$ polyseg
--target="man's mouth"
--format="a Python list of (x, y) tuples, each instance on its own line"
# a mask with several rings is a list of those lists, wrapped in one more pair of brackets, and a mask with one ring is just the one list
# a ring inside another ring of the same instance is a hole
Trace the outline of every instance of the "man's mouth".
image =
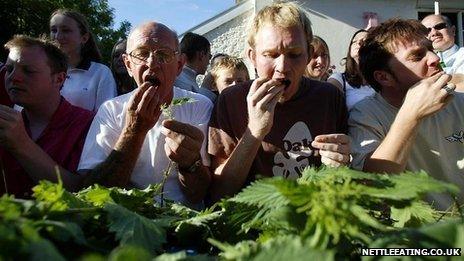
[(287, 79), (282, 79), (281, 82), (284, 86), (285, 84), (285, 90), (290, 86), (291, 82), (291, 80)]
[(153, 75), (149, 75), (145, 77), (145, 81), (152, 83), (150, 84), (154, 86), (159, 86), (161, 84), (160, 80), (155, 76)]

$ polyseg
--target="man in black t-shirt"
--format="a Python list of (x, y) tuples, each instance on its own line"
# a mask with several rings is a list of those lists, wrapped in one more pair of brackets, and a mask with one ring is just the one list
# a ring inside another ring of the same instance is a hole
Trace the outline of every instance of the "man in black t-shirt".
[(257, 15), (249, 31), (247, 55), (257, 71), (259, 78), (247, 84), (231, 87), (220, 95), (210, 123), (209, 144), (208, 150), (212, 156), (212, 166), (214, 171), (211, 195), (213, 200), (236, 193), (258, 174), (269, 176), (299, 177), (304, 168), (311, 165), (318, 166), (322, 164), (336, 167), (348, 164), (350, 160), (350, 144), (348, 136), (344, 134), (347, 130), (347, 112), (343, 96), (333, 85), (310, 80), (302, 76), (311, 55), (310, 43), (313, 38), (309, 20), (299, 7), (291, 3), (277, 3), (264, 8)]

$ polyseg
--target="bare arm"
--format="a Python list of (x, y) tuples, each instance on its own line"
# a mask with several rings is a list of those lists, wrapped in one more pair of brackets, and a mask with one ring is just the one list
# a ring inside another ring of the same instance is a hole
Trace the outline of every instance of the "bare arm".
[(411, 148), (414, 142), (418, 126), (423, 119), (440, 110), (446, 106), (452, 98), (443, 88), (450, 79), (449, 75), (442, 74), (438, 74), (427, 79), (423, 80), (414, 86), (410, 88), (400, 109), (385, 138), (373, 153), (366, 158), (363, 169), (364, 171), (382, 173), (398, 173), (404, 171), (408, 160)]
[(284, 87), (279, 80), (263, 78), (258, 78), (251, 85), (247, 98), (248, 118), (249, 118), (248, 127), (230, 156), (226, 159), (217, 157), (213, 157), (213, 166), (214, 172), (213, 179), (213, 183), (211, 187), (211, 198), (215, 201), (227, 195), (232, 195), (239, 191), (243, 186), (248, 176), (251, 166), (264, 138), (270, 131), (273, 125), (274, 111), (276, 105), (284, 89)]
[(159, 96), (157, 92), (157, 87), (153, 86), (150, 82), (144, 82), (134, 93), (130, 99), (127, 109), (125, 126), (115, 145), (113, 150), (107, 158), (103, 162), (93, 169), (87, 172), (84, 184), (87, 186), (96, 183), (111, 187), (112, 186), (124, 187), (128, 185), (134, 168), (142, 147), (145, 137), (148, 132), (155, 124), (161, 114)]
[(261, 145), (261, 140), (253, 136), (248, 128), (247, 129), (228, 159), (216, 157), (213, 158), (212, 167), (215, 171), (213, 175), (213, 184), (211, 188), (211, 196), (213, 201), (216, 201), (225, 196), (230, 196), (238, 192), (244, 185), (255, 157)]

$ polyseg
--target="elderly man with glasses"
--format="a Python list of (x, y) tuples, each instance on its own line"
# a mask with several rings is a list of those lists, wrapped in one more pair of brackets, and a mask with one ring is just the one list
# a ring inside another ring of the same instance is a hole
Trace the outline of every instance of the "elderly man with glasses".
[[(174, 81), (183, 68), (184, 62), (179, 53), (179, 45), (176, 33), (164, 25), (156, 22), (150, 22), (138, 26), (128, 37), (126, 52), (123, 56), (129, 75), (134, 78), (138, 88), (131, 92), (108, 101), (101, 106), (93, 122), (86, 140), (79, 167), (80, 172), (86, 175), (87, 185), (97, 183), (107, 186), (146, 188), (149, 184), (157, 184), (165, 182), (164, 193), (167, 198), (195, 208), (201, 208), (203, 199), (211, 179), (208, 169), (209, 161), (207, 157), (205, 141), (208, 123), (213, 104), (204, 96), (183, 90), (173, 86)], [(162, 114), (161, 107), (179, 98), (192, 98), (194, 102), (172, 107), (172, 118)], [(171, 169), (171, 173), (164, 182), (167, 169)]]
[(422, 24), (428, 29), (428, 39), (431, 40), (434, 48), (440, 58), (440, 63), (445, 72), (450, 74), (457, 73), (464, 73), (464, 47), (459, 47), (455, 43), (455, 38), (456, 28), (451, 22), (449, 18), (443, 15), (428, 15), (422, 20)]

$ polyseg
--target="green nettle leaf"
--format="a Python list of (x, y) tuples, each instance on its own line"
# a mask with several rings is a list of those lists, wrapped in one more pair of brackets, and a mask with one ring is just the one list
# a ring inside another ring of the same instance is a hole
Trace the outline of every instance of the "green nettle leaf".
[(116, 233), (116, 239), (120, 241), (120, 245), (132, 245), (144, 248), (151, 253), (160, 252), (162, 248), (161, 247), (166, 241), (166, 229), (169, 225), (170, 221), (166, 219), (151, 220), (129, 210), (117, 204), (106, 204), (104, 208), (108, 215), (109, 231)]
[(80, 226), (74, 223), (70, 222), (66, 222), (47, 220), (42, 220), (35, 222), (35, 227), (42, 227), (56, 240), (65, 242), (71, 239), (75, 242), (81, 245), (86, 245), (87, 243), (83, 232)]
[(272, 179), (265, 179), (254, 182), (233, 198), (229, 199), (232, 201), (242, 203), (259, 207), (269, 208), (273, 208), (287, 205), (289, 202), (289, 200), (283, 196), (276, 184), (283, 183), (292, 182), (290, 181), (277, 178)]
[(43, 239), (38, 239), (40, 240), (34, 241), (28, 246), (28, 251), (31, 255), (30, 254), (29, 260), (39, 261), (46, 260), (54, 260), (59, 261), (63, 260), (64, 261), (66, 260), (59, 252), (51, 242), (47, 240)]
[(63, 187), (60, 179), (58, 183), (53, 183), (49, 181), (45, 180), (41, 180), (38, 185), (33, 188), (33, 195), (37, 200), (40, 207), (46, 209), (50, 211), (62, 211), (66, 210), (70, 208), (82, 208), (91, 207), (91, 205), (86, 202), (81, 200), (71, 193), (66, 191)]
[(109, 261), (122, 261), (131, 260), (144, 261), (148, 261), (152, 260), (152, 257), (149, 251), (148, 251), (144, 248), (131, 245), (127, 245), (125, 246), (121, 246), (117, 248), (114, 249), (110, 254), (108, 258)]
[(88, 202), (93, 203), (91, 204), (98, 207), (102, 207), (107, 203), (114, 202), (112, 198), (111, 197), (111, 190), (107, 188), (99, 186), (100, 185), (95, 185), (93, 186), (80, 191), (77, 195), (77, 197)]
[(15, 197), (4, 194), (0, 199), (0, 217), (5, 220), (13, 220), (13, 221), (17, 219), (21, 216), (22, 212), (22, 208), (18, 203), (14, 202), (14, 198)]
[(410, 205), (403, 208), (399, 208), (393, 207), (391, 209), (391, 217), (394, 221), (394, 227), (399, 227), (399, 228), (407, 226), (411, 227), (412, 226), (417, 227), (422, 224), (434, 222), (436, 219), (437, 211), (431, 208), (431, 206), (426, 203), (422, 201), (414, 201)]
[(410, 200), (419, 198), (426, 193), (434, 192), (436, 193), (449, 192), (453, 194), (459, 193), (459, 188), (455, 185), (439, 181), (432, 178), (422, 171), (417, 173), (409, 172), (405, 172), (397, 175), (379, 176), (380, 180), (387, 180), (392, 184), (384, 187), (368, 187), (360, 192), (364, 195), (372, 197), (376, 197), (395, 200)]

